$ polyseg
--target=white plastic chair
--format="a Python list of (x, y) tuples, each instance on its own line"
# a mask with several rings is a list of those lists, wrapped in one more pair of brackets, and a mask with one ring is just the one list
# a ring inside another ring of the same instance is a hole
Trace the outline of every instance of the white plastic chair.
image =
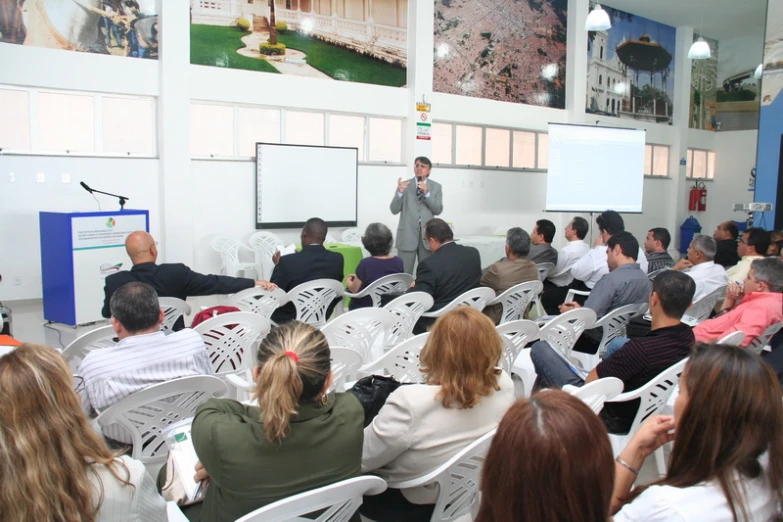
[(361, 230), (357, 227), (348, 228), (344, 230), (341, 236), (341, 239), (343, 243), (357, 242), (361, 242), (362, 238), (362, 234)]
[(212, 369), (216, 376), (225, 379), (228, 374), (242, 374), (254, 364), (254, 343), (262, 338), (269, 332), (271, 327), (268, 320), (256, 314), (249, 312), (231, 312), (213, 317), (197, 325), (194, 330), (201, 335), (204, 342)]
[(692, 304), (685, 312), (683, 317), (683, 321), (692, 326), (702, 322), (707, 319), (714, 308), (724, 295), (727, 287), (723, 286), (715, 290)]
[(422, 477), (400, 482), (388, 482), (388, 488), (403, 489), (423, 486), (430, 484), (437, 484), (439, 493), (430, 522), (449, 522), (454, 521), (468, 514), (475, 515), (478, 504), (481, 474), (485, 458), (495, 434), (496, 430), (492, 430), (469, 445), (434, 471)]
[(742, 341), (743, 341), (745, 336), (744, 332), (740, 331), (736, 331), (729, 334), (718, 340), (716, 344), (725, 344), (739, 346)]
[(553, 272), (555, 268), (555, 264), (550, 262), (544, 262), (540, 263), (537, 263), (538, 277), (542, 282), (548, 278), (549, 274)]
[(587, 297), (590, 295), (590, 291), (585, 291), (573, 289), (569, 289), (564, 300), (564, 304), (566, 302), (570, 302), (574, 301), (576, 295), (584, 296)]
[(344, 295), (352, 299), (357, 299), (370, 296), (374, 307), (381, 307), (381, 296), (390, 293), (403, 293), (409, 289), (411, 284), (415, 280), (412, 275), (405, 273), (391, 274), (378, 279), (357, 293), (351, 293), (346, 291)]
[(580, 399), (591, 408), (595, 414), (599, 414), (603, 408), (606, 401), (614, 399), (621, 394), (624, 387), (623, 381), (615, 377), (606, 377), (591, 382), (579, 387), (567, 385), (561, 389)]
[[(364, 495), (377, 495), (386, 490), (387, 486), (383, 479), (373, 476), (363, 476), (342, 481), (320, 488), (292, 496), (260, 508), (240, 518), (235, 522), (292, 522), (301, 521), (324, 522), (348, 522), (362, 503)], [(316, 518), (303, 518), (304, 516), (322, 510), (326, 510)]]
[(481, 312), (485, 306), (490, 302), (495, 299), (495, 292), (490, 288), (484, 287), (480, 287), (468, 291), (457, 297), (439, 310), (430, 312), (424, 312), (422, 317), (437, 318), (461, 305), (468, 305)]
[(431, 295), (424, 292), (411, 292), (394, 299), (383, 307), (384, 310), (388, 310), (393, 317), (394, 321), (392, 325), (387, 329), (384, 341), (384, 346), (389, 347), (394, 346), (410, 338), (413, 334), (413, 329), (419, 318), (428, 310), (432, 307), (434, 301)]
[(288, 296), (285, 291), (279, 288), (269, 291), (265, 290), (260, 287), (253, 287), (234, 294), (227, 299), (223, 304), (227, 306), (233, 306), (243, 311), (254, 313), (263, 317), (271, 322), (271, 314), (278, 308), (288, 302)]
[(277, 250), (277, 245), (285, 245), (282, 239), (273, 233), (263, 230), (254, 233), (247, 239), (249, 246), (253, 251), (258, 272), (259, 278), (266, 279), (270, 278), (274, 266), (272, 261), (272, 257)]
[(324, 244), (331, 243), (336, 243), (338, 242), (334, 236), (333, 236), (329, 233), (327, 233), (324, 240)]
[[(687, 358), (665, 370), (642, 387), (632, 391), (625, 392), (610, 400), (605, 401), (609, 403), (619, 403), (640, 399), (639, 408), (628, 433), (624, 435), (609, 434), (615, 456), (619, 455), (643, 422), (653, 415), (659, 412), (667, 403), (674, 389), (678, 385), (680, 376), (687, 362)], [(662, 447), (655, 451), (655, 460), (659, 474), (664, 475), (667, 471)]]
[(520, 353), (526, 345), (537, 340), (540, 332), (538, 327), (535, 322), (528, 320), (517, 320), (498, 325), (496, 329), (503, 339), (505, 344), (505, 348), (499, 365), (510, 375), (512, 375), (513, 364)]
[(394, 318), (388, 311), (380, 308), (361, 308), (341, 315), (331, 321), (321, 328), (321, 332), (325, 335), (330, 346), (339, 346), (351, 349), (360, 354), (365, 364), (372, 359), (372, 349), (378, 336), (383, 334), (392, 324)]
[(783, 326), (783, 321), (772, 325), (765, 330), (762, 334), (751, 342), (746, 348), (760, 355), (767, 345), (769, 341)]
[(345, 289), (341, 283), (332, 279), (317, 279), (299, 285), (287, 293), (289, 302), (293, 303), (296, 309), (296, 319), (318, 328), (322, 327), (328, 320), (327, 313), (329, 306), (337, 299), (343, 296)]
[(214, 238), (211, 243), (212, 248), (220, 254), (222, 264), (220, 273), (235, 277), (241, 271), (244, 275), (251, 269), (258, 277), (258, 270), (255, 263), (245, 262), (240, 262), (240, 250), (250, 250), (239, 241), (219, 235)]
[(627, 335), (626, 330), (627, 325), (631, 318), (635, 317), (649, 306), (645, 303), (638, 303), (619, 307), (609, 312), (598, 320), (591, 328), (602, 327), (602, 337), (595, 353), (591, 354), (579, 352), (572, 352), (572, 356), (579, 361), (582, 369), (589, 372), (599, 363), (608, 343), (617, 337), (624, 337)]
[(538, 280), (518, 284), (505, 291), (493, 299), (488, 305), (502, 304), (501, 324), (511, 321), (522, 319), (529, 305), (543, 290), (543, 283)]
[(190, 376), (176, 379), (149, 387), (124, 398), (105, 410), (95, 419), (95, 423), (103, 428), (116, 423), (129, 432), (133, 447), (131, 457), (142, 461), (153, 476), (166, 460), (168, 452), (164, 437), (161, 433), (166, 427), (182, 420), (194, 416), (198, 406), (210, 398), (226, 395), (227, 387), (221, 380), (212, 376)]
[(661, 268), (663, 269), (656, 270), (647, 274), (648, 280), (652, 281), (660, 274), (665, 271), (670, 270), (670, 268)]
[(114, 339), (118, 336), (111, 325), (107, 325), (88, 332), (78, 337), (62, 350), (62, 355), (68, 362), (69, 366), (74, 373), (87, 353), (95, 349), (105, 348), (114, 346), (118, 343)]
[(173, 329), (174, 325), (179, 318), (191, 314), (191, 306), (181, 299), (170, 297), (159, 297), (158, 299), (160, 308), (164, 311), (164, 321), (161, 327), (161, 331), (169, 331)]
[(428, 332), (410, 338), (394, 347), (381, 357), (361, 368), (360, 372), (364, 375), (381, 374), (390, 376), (400, 382), (407, 383), (420, 383), (425, 381), (419, 365), (419, 356), (429, 336)]

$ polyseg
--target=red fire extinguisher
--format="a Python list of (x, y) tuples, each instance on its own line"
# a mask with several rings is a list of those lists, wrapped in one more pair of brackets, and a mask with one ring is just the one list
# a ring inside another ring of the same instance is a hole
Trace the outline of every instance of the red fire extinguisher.
[(702, 182), (698, 182), (690, 189), (689, 198), (688, 211), (706, 211), (706, 204), (707, 192), (705, 184)]

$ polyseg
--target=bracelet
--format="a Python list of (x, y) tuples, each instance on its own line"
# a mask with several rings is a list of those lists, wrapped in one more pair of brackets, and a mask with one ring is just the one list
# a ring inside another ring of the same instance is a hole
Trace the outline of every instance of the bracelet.
[(639, 474), (639, 470), (635, 468), (625, 461), (618, 455), (615, 459), (615, 463), (616, 462), (629, 470), (633, 473), (638, 476)]

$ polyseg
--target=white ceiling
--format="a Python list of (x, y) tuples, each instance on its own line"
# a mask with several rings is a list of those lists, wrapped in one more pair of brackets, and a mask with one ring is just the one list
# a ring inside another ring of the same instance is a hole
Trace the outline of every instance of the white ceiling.
[[(696, 32), (718, 40), (737, 37), (755, 35), (762, 41), (765, 27), (767, 0), (607, 0), (605, 5), (673, 26), (693, 26)], [(703, 32), (700, 30), (703, 17)]]

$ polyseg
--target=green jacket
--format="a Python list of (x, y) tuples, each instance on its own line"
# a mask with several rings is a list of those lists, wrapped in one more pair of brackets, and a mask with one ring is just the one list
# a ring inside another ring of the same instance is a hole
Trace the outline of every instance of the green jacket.
[(204, 522), (232, 522), (254, 510), (286, 497), (361, 475), (364, 409), (352, 394), (330, 393), (327, 406), (316, 403), (301, 404), (297, 415), (292, 418), (289, 436), (277, 443), (269, 443), (264, 433), (260, 409), (227, 399), (210, 399), (198, 408), (192, 427), (192, 438), (197, 455), (210, 476), (210, 483), (201, 509), (200, 520)]

